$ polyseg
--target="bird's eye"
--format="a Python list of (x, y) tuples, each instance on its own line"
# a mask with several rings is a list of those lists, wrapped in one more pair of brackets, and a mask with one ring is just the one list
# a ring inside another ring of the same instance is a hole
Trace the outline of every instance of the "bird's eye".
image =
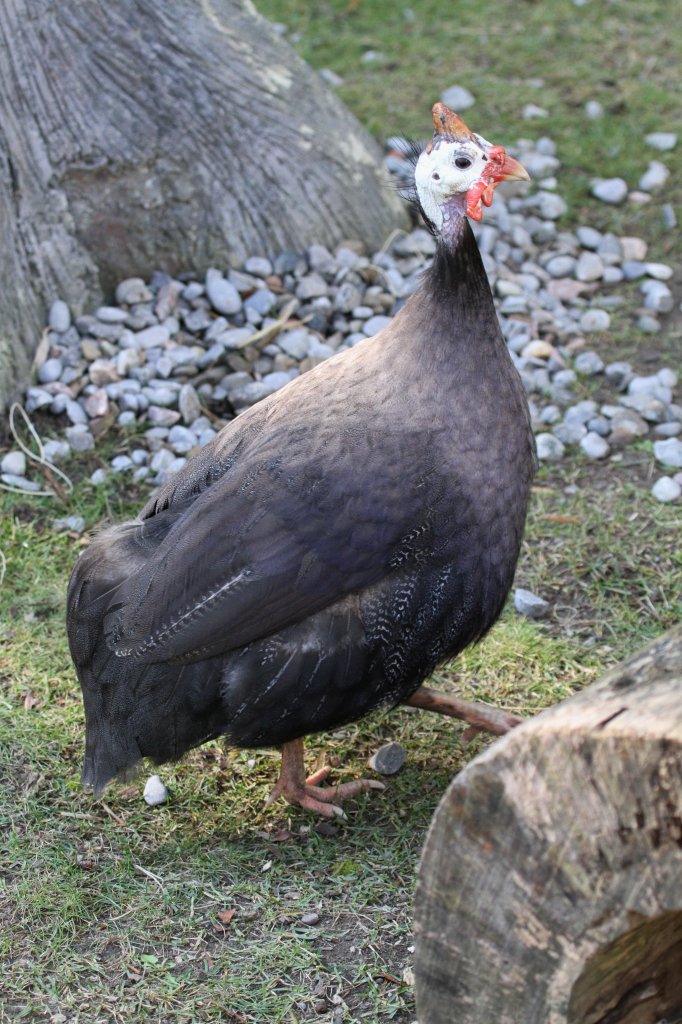
[(461, 169), (465, 169), (471, 166), (472, 161), (469, 157), (462, 156), (455, 158), (455, 164), (457, 168)]

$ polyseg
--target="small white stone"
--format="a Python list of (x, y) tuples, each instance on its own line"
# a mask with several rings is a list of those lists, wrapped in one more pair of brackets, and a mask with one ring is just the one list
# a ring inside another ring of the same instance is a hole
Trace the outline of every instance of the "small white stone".
[(454, 111), (459, 112), (467, 109), (471, 107), (476, 103), (475, 98), (471, 92), (463, 86), (454, 85), (444, 90), (441, 95), (441, 101)]
[(19, 451), (11, 451), (5, 455), (0, 463), (0, 473), (24, 477), (26, 472), (26, 458), (23, 452)]
[(609, 454), (610, 449), (608, 444), (601, 435), (594, 431), (589, 431), (580, 441), (580, 446), (584, 453), (591, 459), (603, 459)]
[(592, 195), (604, 202), (611, 204), (618, 204), (624, 201), (628, 193), (628, 186), (624, 179), (615, 176), (615, 178), (603, 179), (594, 182), (591, 189)]
[(539, 461), (557, 461), (561, 459), (565, 452), (565, 448), (562, 442), (550, 433), (541, 433), (536, 436), (537, 454)]
[(528, 103), (523, 107), (522, 114), (523, 119), (528, 120), (546, 118), (550, 115), (547, 110), (533, 103)]
[(604, 116), (604, 106), (598, 101), (594, 100), (590, 100), (585, 103), (584, 110), (587, 117), (592, 120), (597, 120)]
[(650, 162), (646, 171), (639, 180), (639, 188), (645, 192), (649, 192), (658, 190), (663, 187), (670, 175), (670, 172), (666, 165), (659, 161), (654, 160)]
[(605, 310), (597, 309), (590, 309), (583, 314), (580, 320), (580, 329), (585, 332), (592, 332), (606, 330), (610, 324), (610, 316)]
[(666, 264), (654, 262), (646, 262), (644, 265), (646, 274), (650, 277), (660, 281), (665, 281), (670, 279), (674, 273), (673, 268)]
[(674, 468), (682, 468), (682, 441), (675, 437), (654, 442), (654, 454), (656, 458), (661, 464)]
[(166, 787), (158, 775), (153, 775), (148, 778), (144, 788), (143, 796), (146, 803), (151, 806), (159, 805), (165, 802), (168, 798), (169, 794)]
[(516, 588), (514, 595), (514, 605), (517, 612), (529, 618), (536, 619), (545, 617), (550, 611), (550, 603), (527, 589), (521, 588)]
[(676, 133), (670, 132), (656, 132), (645, 135), (644, 139), (646, 144), (660, 151), (665, 151), (674, 149), (677, 143), (677, 137)]
[(663, 476), (656, 481), (650, 490), (652, 494), (659, 502), (673, 502), (680, 498), (682, 494), (682, 486), (675, 480), (668, 476)]
[(644, 261), (648, 247), (644, 239), (634, 236), (625, 236), (620, 238), (622, 253), (622, 257), (624, 261)]

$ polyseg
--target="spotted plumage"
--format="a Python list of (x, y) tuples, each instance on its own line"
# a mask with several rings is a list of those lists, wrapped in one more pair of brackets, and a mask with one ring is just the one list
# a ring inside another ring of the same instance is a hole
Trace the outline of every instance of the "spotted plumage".
[(149, 501), (137, 519), (105, 531), (83, 553), (73, 573), (68, 596), (68, 636), (84, 695), (87, 735), (84, 780), (99, 792), (111, 777), (125, 775), (143, 756), (162, 762), (220, 734), (237, 747), (275, 746), (351, 721), (378, 707), (406, 701), (438, 663), (484, 635), (499, 615), (511, 584), (520, 545), (533, 467), (533, 441), (523, 389), (501, 336), (484, 268), (466, 216), (466, 190), (445, 194), (440, 188), (433, 195), (422, 192), (419, 199), (439, 211), (438, 250), (421, 286), (384, 331), (323, 363), (231, 422)]

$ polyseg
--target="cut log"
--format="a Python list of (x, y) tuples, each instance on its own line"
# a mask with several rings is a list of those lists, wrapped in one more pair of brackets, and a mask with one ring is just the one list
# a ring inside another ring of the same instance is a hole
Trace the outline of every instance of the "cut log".
[(51, 301), (62, 297), (76, 314), (100, 300), (124, 276), (149, 276), (153, 270), (201, 272), (213, 264), (221, 268), (252, 254), (269, 256), (283, 249), (300, 250), (315, 241), (331, 247), (351, 237), (377, 249), (396, 226), (406, 225), (406, 213), (381, 176), (381, 150), (321, 79), (245, 0), (166, 0), (162, 3), (95, 0), (56, 4), (48, 0), (0, 0), (0, 337), (0, 412), (17, 377), (25, 377)]
[(454, 780), (436, 811), (421, 859), (415, 906), (415, 977), (419, 1024), (655, 1024), (676, 1019), (682, 1008), (682, 627), (678, 627), (577, 695), (514, 729), (470, 763)]

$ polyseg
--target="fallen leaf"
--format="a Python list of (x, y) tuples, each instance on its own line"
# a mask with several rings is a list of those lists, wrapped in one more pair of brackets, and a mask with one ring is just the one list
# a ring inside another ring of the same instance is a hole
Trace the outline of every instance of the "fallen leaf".
[(563, 514), (548, 514), (543, 517), (547, 522), (570, 524), (579, 523), (580, 519), (575, 516)]
[(224, 925), (229, 925), (232, 919), (236, 913), (236, 909), (232, 908), (219, 911), (217, 914), (219, 921)]
[(31, 690), (24, 694), (23, 701), (23, 705), (24, 709), (31, 709), (35, 707), (39, 704), (39, 700)]

